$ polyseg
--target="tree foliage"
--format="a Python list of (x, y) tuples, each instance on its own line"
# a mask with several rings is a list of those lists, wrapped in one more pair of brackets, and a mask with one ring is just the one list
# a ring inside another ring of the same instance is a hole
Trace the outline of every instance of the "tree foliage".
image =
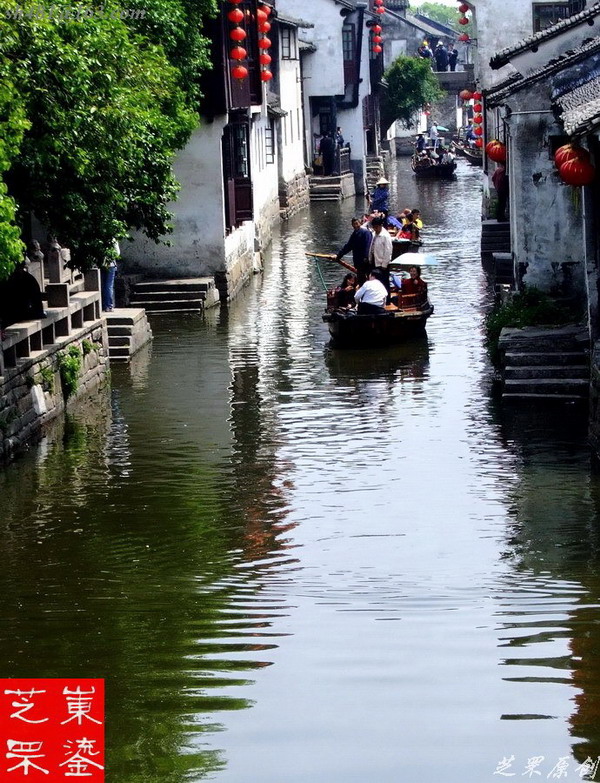
[(416, 13), (419, 13), (445, 25), (457, 31), (461, 29), (458, 20), (461, 15), (457, 7), (448, 6), (438, 2), (424, 2), (419, 6), (410, 10)]
[[(199, 0), (192, 6), (189, 0), (139, 0), (140, 18), (127, 18), (127, 11), (114, 0), (110, 0), (88, 15), (73, 18), (73, 0), (52, 0), (52, 14), (36, 14), (36, 0), (26, 0), (16, 7), (13, 0), (0, 0), (0, 17), (6, 30), (0, 41), (0, 133), (0, 170), (10, 194), (0, 188), (0, 275), (7, 272), (23, 250), (14, 218), (15, 203), (22, 218), (32, 211), (64, 245), (71, 247), (73, 264), (81, 268), (106, 261), (115, 238), (123, 238), (130, 229), (139, 229), (156, 242), (170, 230), (168, 204), (177, 194), (177, 185), (171, 172), (174, 153), (184, 146), (198, 120), (196, 110), (200, 70), (207, 65), (207, 44), (201, 33), (202, 17), (215, 10), (215, 0)], [(26, 10), (20, 17), (10, 18), (14, 8)]]
[(387, 87), (382, 93), (381, 117), (382, 121), (382, 132), (386, 131), (394, 121), (400, 120), (406, 128), (413, 128), (417, 113), (427, 105), (439, 100), (446, 94), (441, 90), (438, 80), (431, 70), (430, 62), (422, 58), (399, 56), (386, 71), (384, 75), (384, 80)]

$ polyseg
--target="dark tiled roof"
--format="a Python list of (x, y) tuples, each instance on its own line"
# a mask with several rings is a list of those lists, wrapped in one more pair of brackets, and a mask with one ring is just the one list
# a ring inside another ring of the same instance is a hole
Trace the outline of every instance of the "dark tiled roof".
[(580, 47), (566, 52), (524, 77), (520, 74), (515, 74), (511, 83), (507, 79), (486, 95), (488, 106), (499, 105), (513, 93), (542, 79), (553, 75), (560, 71), (575, 65), (600, 51), (600, 35), (584, 41)]
[(565, 131), (568, 135), (579, 135), (600, 125), (600, 75), (593, 79), (556, 99), (553, 103), (553, 107), (563, 123)]
[(593, 23), (594, 18), (600, 14), (600, 4), (598, 2), (583, 11), (557, 23), (523, 40), (514, 46), (506, 48), (495, 54), (492, 58), (490, 62), (492, 69), (498, 69), (510, 62), (512, 56), (532, 48), (542, 42), (553, 38), (585, 21)]

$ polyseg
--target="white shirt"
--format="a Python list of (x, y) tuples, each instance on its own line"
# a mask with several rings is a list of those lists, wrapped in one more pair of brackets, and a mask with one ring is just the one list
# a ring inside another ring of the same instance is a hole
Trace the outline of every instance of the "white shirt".
[(387, 268), (392, 258), (393, 246), (391, 237), (388, 231), (382, 227), (379, 234), (375, 233), (370, 247), (369, 258), (374, 264), (377, 267)]
[(429, 131), (429, 138), (433, 140), (437, 139), (439, 134), (438, 133), (437, 126), (433, 125), (432, 125)]
[(367, 280), (356, 292), (354, 296), (356, 302), (362, 302), (366, 304), (370, 304), (384, 307), (387, 299), (387, 292), (384, 285), (378, 280)]

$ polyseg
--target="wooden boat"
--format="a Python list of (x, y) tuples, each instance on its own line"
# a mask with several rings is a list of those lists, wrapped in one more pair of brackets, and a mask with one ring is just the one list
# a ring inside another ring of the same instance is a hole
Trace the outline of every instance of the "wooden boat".
[(411, 163), (412, 168), (417, 178), (428, 179), (453, 179), (457, 165), (455, 161), (447, 164), (435, 164), (424, 161), (419, 161), (416, 156), (413, 156)]
[(382, 314), (359, 315), (355, 310), (335, 310), (325, 312), (322, 317), (328, 326), (333, 346), (342, 348), (367, 347), (378, 347), (402, 342), (406, 339), (424, 334), (427, 320), (435, 312), (428, 300), (421, 308), (411, 307), (399, 309), (392, 305)]
[[(359, 315), (356, 310), (337, 307), (334, 291), (327, 291), (327, 308), (322, 317), (324, 322), (328, 324), (332, 345), (341, 348), (375, 347), (399, 343), (409, 338), (424, 334), (427, 320), (435, 311), (428, 299), (422, 295), (401, 293), (392, 291), (392, 297), (396, 299), (396, 304), (387, 305), (384, 312), (375, 314)], [(356, 274), (356, 269), (348, 263), (340, 261), (333, 254), (306, 253), (316, 261), (323, 260), (336, 263)], [(397, 263), (393, 267), (400, 270), (403, 264)]]
[(455, 152), (463, 157), (472, 165), (479, 166), (483, 166), (483, 155), (481, 150), (474, 148), (474, 149), (463, 144), (459, 141), (454, 141), (453, 145)]
[(415, 240), (393, 237), (392, 240), (392, 260), (394, 260), (403, 254), (409, 252), (418, 252), (422, 245), (423, 244), (421, 240)]

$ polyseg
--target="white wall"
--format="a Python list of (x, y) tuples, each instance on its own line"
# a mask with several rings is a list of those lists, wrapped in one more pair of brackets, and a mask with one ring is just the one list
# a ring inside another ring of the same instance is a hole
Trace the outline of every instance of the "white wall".
[(481, 88), (487, 89), (506, 78), (514, 70), (511, 66), (506, 66), (497, 71), (492, 70), (489, 64), (491, 58), (502, 49), (513, 46), (523, 39), (532, 35), (533, 29), (532, 4), (530, 0), (503, 0), (500, 7), (498, 0), (471, 0), (474, 11), (476, 34), (473, 23), (466, 28), (471, 37), (477, 36), (477, 46), (475, 60), (476, 77)]
[(219, 117), (212, 123), (205, 123), (194, 131), (186, 147), (178, 154), (174, 164), (174, 174), (181, 187), (178, 200), (168, 206), (174, 214), (173, 233), (165, 238), (170, 242), (170, 246), (154, 243), (138, 232), (133, 233), (134, 242), (122, 241), (121, 248), (124, 260), (146, 271), (163, 277), (170, 276), (186, 277), (212, 275), (214, 271), (224, 269), (224, 203), (221, 140), (225, 117)]
[(289, 182), (300, 173), (304, 171), (304, 123), (300, 71), (300, 60), (279, 59), (280, 99), (281, 109), (287, 112), (287, 116), (278, 121), (282, 124), (282, 132), (281, 136), (283, 143), (280, 151), (281, 159), (281, 174), (284, 181)]

